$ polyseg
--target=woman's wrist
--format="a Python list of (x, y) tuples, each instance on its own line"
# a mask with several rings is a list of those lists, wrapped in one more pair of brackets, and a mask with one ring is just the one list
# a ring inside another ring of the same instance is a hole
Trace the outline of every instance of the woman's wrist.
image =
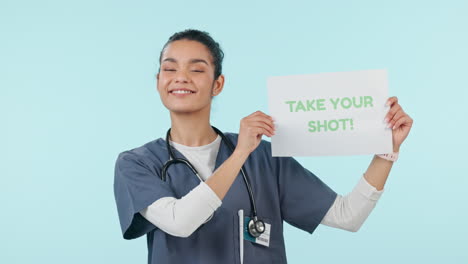
[(399, 154), (398, 156), (398, 152), (394, 152), (392, 153), (380, 154), (376, 154), (376, 156), (385, 160), (387, 160), (393, 162), (397, 161)]
[(400, 146), (393, 146), (393, 151), (392, 153), (388, 153), (376, 154), (375, 156), (385, 160), (394, 162), (398, 159), (400, 148)]

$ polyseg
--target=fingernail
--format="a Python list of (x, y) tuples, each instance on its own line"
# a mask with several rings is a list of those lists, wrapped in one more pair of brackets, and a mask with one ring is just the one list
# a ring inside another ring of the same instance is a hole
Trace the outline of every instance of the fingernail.
[(385, 118), (384, 122), (387, 123), (389, 122), (389, 118)]
[(390, 122), (388, 125), (387, 123), (387, 128), (390, 128), (391, 126)]
[(390, 101), (387, 101), (385, 105), (388, 106), (390, 105)]

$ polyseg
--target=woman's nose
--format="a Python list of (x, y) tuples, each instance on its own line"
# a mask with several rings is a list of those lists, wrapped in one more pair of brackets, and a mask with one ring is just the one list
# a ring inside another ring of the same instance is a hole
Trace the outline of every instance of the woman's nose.
[(176, 82), (182, 82), (184, 83), (189, 81), (188, 75), (187, 75), (186, 71), (182, 70), (178, 70), (175, 79)]

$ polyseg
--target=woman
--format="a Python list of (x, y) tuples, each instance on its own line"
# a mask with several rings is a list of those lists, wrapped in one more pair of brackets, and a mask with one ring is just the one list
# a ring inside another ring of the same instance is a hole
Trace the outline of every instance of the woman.
[[(149, 263), (286, 263), (283, 233), (283, 221), (311, 233), (321, 224), (356, 232), (374, 207), (382, 192), (393, 162), (388, 156), (375, 156), (354, 190), (345, 196), (338, 195), (319, 179), (291, 157), (272, 157), (270, 143), (261, 139), (263, 135), (270, 137), (275, 133), (274, 121), (270, 116), (258, 111), (242, 119), (238, 134), (228, 133), (224, 135), (210, 125), (211, 99), (221, 93), (224, 83), (221, 66), (223, 54), (218, 44), (206, 32), (187, 30), (173, 35), (161, 51), (160, 60), (161, 67), (157, 75), (157, 87), (162, 103), (170, 111), (171, 125), (166, 140), (160, 138), (137, 148), (121, 153), (116, 161), (114, 191), (124, 239), (132, 239), (147, 234)], [(393, 151), (397, 154), (401, 144), (409, 133), (413, 121), (401, 108), (395, 96), (388, 100), (390, 108), (385, 120), (393, 129)], [(167, 161), (174, 158), (185, 158), (192, 164), (175, 163), (163, 169)], [(239, 217), (241, 211), (247, 218)]]

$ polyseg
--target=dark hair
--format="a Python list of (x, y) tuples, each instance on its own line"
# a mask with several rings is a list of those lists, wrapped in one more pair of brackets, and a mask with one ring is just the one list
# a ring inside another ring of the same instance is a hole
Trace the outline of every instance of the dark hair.
[(222, 71), (222, 63), (224, 56), (224, 54), (220, 46), (207, 32), (193, 29), (189, 29), (182, 31), (178, 32), (172, 35), (163, 47), (160, 53), (159, 61), (161, 64), (162, 54), (165, 48), (172, 42), (179, 40), (190, 40), (197, 41), (206, 46), (210, 52), (213, 59), (214, 67), (215, 65), (214, 78), (215, 80), (221, 75)]

